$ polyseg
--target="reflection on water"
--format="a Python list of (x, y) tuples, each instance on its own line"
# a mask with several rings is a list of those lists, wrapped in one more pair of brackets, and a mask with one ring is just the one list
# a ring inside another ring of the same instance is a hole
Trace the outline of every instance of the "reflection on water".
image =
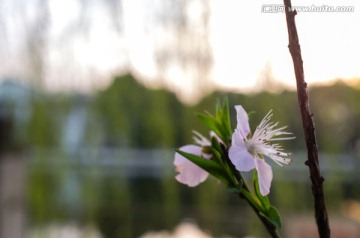
[(30, 238), (41, 238), (39, 237), (48, 238), (99, 238), (103, 238), (103, 237), (99, 232), (98, 230), (91, 226), (84, 227), (80, 227), (74, 224), (70, 223), (68, 224), (49, 224), (40, 228), (32, 228), (32, 230), (28, 233), (27, 237)]
[[(195, 222), (200, 230), (215, 237), (242, 237), (248, 235), (262, 237), (265, 233), (258, 219), (242, 200), (230, 193), (220, 184), (212, 178), (195, 188), (189, 188), (176, 182), (174, 178), (175, 172), (172, 164), (173, 150), (135, 150), (129, 149), (107, 150), (86, 150), (71, 156), (55, 151), (34, 151), (29, 155), (27, 188), (28, 216), (29, 230), (33, 231), (36, 227), (46, 227), (52, 224), (80, 224), (80, 227), (87, 227), (89, 223), (99, 237), (148, 237), (152, 234), (169, 234), (178, 232), (181, 223), (190, 219)], [(279, 209), (283, 217), (283, 230), (285, 237), (296, 237), (290, 235), (304, 228), (300, 225), (315, 227), (312, 208), (313, 204), (307, 168), (303, 165), (306, 156), (302, 153), (295, 153), (293, 165), (281, 168), (274, 165), (274, 179), (270, 199)], [(324, 169), (326, 195), (331, 221), (336, 221), (341, 229), (349, 224), (356, 225), (352, 234), (359, 234), (359, 213), (352, 212), (360, 200), (360, 181), (357, 173), (359, 166), (357, 158), (350, 155), (329, 156), (321, 154), (321, 162)], [(300, 214), (302, 219), (298, 219)]]
[(198, 226), (193, 223), (189, 222), (185, 222), (180, 224), (176, 227), (175, 228), (173, 232), (165, 231), (149, 231), (144, 234), (139, 237), (141, 238), (211, 238), (211, 236), (200, 229), (199, 228)]

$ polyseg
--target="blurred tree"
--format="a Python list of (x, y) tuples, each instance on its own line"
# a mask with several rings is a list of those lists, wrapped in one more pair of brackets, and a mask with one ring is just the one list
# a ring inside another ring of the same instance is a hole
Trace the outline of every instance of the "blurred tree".
[[(126, 71), (137, 73), (144, 79), (150, 79), (149, 75), (141, 68), (145, 64), (151, 64), (155, 67), (151, 78), (160, 85), (178, 93), (180, 88), (184, 90), (179, 95), (184, 100), (191, 101), (190, 95), (200, 98), (214, 89), (211, 77), (211, 72), (213, 64), (212, 47), (209, 39), (210, 33), (210, 25), (211, 5), (209, 0), (169, 1), (164, 0), (155, 2), (141, 1), (103, 0), (99, 1), (78, 0), (66, 2), (61, 2), (45, 0), (34, 0), (26, 1), (17, 0), (13, 1), (0, 1), (0, 28), (3, 34), (0, 46), (0, 63), (5, 65), (9, 72), (22, 80), (48, 88), (60, 90), (69, 89), (86, 90), (103, 86), (113, 72)], [(139, 38), (141, 34), (147, 40), (145, 44), (133, 39)], [(137, 51), (137, 47), (142, 47), (145, 57)], [(5, 70), (0, 72), (0, 76), (9, 73)], [(175, 77), (179, 77), (177, 81), (171, 80)]]
[(310, 93), (313, 100), (314, 116), (317, 132), (319, 136), (318, 140), (320, 149), (329, 152), (337, 153), (344, 152), (354, 152), (356, 144), (360, 137), (360, 128), (359, 124), (360, 114), (360, 109), (358, 105), (360, 101), (360, 95), (359, 91), (342, 83), (338, 83), (330, 87), (317, 87), (312, 89)]
[(24, 59), (28, 65), (27, 70), (28, 72), (26, 77), (30, 79), (30, 83), (34, 84), (39, 87), (44, 86), (44, 79), (46, 71), (46, 59), (48, 52), (47, 45), (48, 47), (48, 36), (51, 16), (50, 13), (49, 4), (48, 0), (36, 0), (34, 9), (36, 13), (33, 17), (31, 16), (26, 16), (22, 17), (25, 26), (24, 30), (26, 31), (25, 39), (26, 45), (26, 56)]
[[(111, 147), (176, 147), (186, 144), (192, 143), (192, 130), (196, 130), (208, 137), (206, 127), (196, 118), (196, 113), (207, 112), (214, 113), (214, 106), (217, 100), (226, 96), (229, 100), (231, 120), (234, 128), (236, 122), (234, 105), (241, 104), (248, 111), (253, 111), (250, 122), (252, 129), (258, 123), (270, 109), (274, 108), (274, 119), (282, 125), (288, 125), (290, 130), (296, 135), (298, 139), (286, 142), (286, 147), (294, 151), (304, 149), (302, 129), (295, 93), (290, 91), (285, 91), (274, 94), (265, 92), (250, 95), (246, 95), (222, 92), (215, 92), (205, 98), (195, 105), (182, 105), (174, 95), (164, 90), (154, 89), (149, 89), (139, 84), (131, 74), (116, 77), (111, 85), (106, 89), (92, 96), (81, 96), (84, 100), (84, 108), (88, 117), (82, 145), (90, 147), (105, 145)], [(332, 153), (348, 152), (357, 153), (360, 136), (360, 110), (357, 105), (360, 100), (360, 90), (339, 83), (332, 86), (311, 88), (310, 92), (313, 102), (313, 108), (320, 151)], [(39, 93), (28, 100), (27, 110), (30, 116), (24, 121), (14, 120), (14, 131), (20, 132), (15, 139), (34, 147), (51, 147), (60, 145), (66, 120), (77, 102), (78, 96), (62, 94), (52, 95)], [(13, 112), (16, 104), (7, 99), (8, 111)]]
[(126, 75), (121, 77), (117, 77), (109, 88), (99, 94), (95, 101), (97, 111), (100, 119), (103, 123), (106, 134), (105, 144), (109, 146), (135, 146), (144, 147), (173, 146), (176, 139), (176, 129), (173, 118), (177, 116), (172, 113), (175, 107), (179, 108), (180, 103), (173, 99), (175, 97), (168, 92), (161, 90), (148, 90), (138, 84), (131, 75)]
[[(216, 100), (225, 96), (229, 97), (230, 111), (233, 127), (236, 120), (235, 115), (234, 105), (241, 104), (249, 111), (254, 111), (250, 123), (253, 127), (262, 120), (264, 116), (270, 109), (274, 108), (274, 119), (282, 125), (287, 125), (292, 132), (299, 138), (288, 142), (286, 146), (291, 150), (303, 150), (305, 142), (300, 139), (303, 135), (300, 117), (297, 107), (296, 94), (287, 90), (276, 94), (266, 92), (250, 95), (216, 92), (206, 97), (196, 105), (190, 106), (183, 105), (168, 92), (160, 90), (149, 90), (138, 84), (130, 74), (117, 78), (111, 86), (96, 97), (97, 110), (104, 125), (109, 145), (115, 145), (149, 147), (156, 147), (160, 146), (173, 147), (190, 143), (193, 129), (198, 130), (206, 136), (205, 126), (196, 117), (196, 113), (207, 111), (213, 113)], [(312, 88), (310, 94), (314, 101), (313, 106), (314, 116), (317, 128), (320, 150), (327, 152), (336, 152), (354, 150), (360, 137), (360, 130), (357, 122), (360, 117), (360, 111), (356, 105), (360, 99), (360, 91), (342, 83), (327, 87)]]
[(43, 99), (38, 100), (34, 100), (32, 114), (27, 127), (28, 134), (27, 143), (32, 146), (44, 148), (53, 147), (57, 145), (59, 137), (58, 138), (59, 133), (58, 129), (61, 129), (56, 127), (56, 119), (55, 121), (56, 110), (59, 110), (59, 108), (53, 106), (51, 101), (46, 101), (44, 97)]
[[(210, 2), (207, 0), (201, 0), (181, 1), (177, 0), (172, 2), (167, 1), (163, 2), (160, 9), (155, 14), (156, 23), (154, 28), (159, 27), (163, 33), (156, 35), (160, 38), (154, 42), (159, 42), (155, 48), (155, 56), (157, 65), (160, 71), (160, 78), (171, 78), (178, 77), (181, 71), (184, 75), (191, 75), (192, 80), (189, 82), (183, 82), (188, 77), (183, 77), (183, 80), (171, 83), (178, 87), (186, 88), (188, 93), (191, 91), (197, 95), (197, 99), (213, 90), (213, 86), (211, 82), (210, 75), (213, 63), (212, 52), (211, 45), (209, 41), (209, 36)], [(175, 67), (180, 69), (177, 75), (170, 74)], [(187, 101), (185, 94), (182, 99)]]

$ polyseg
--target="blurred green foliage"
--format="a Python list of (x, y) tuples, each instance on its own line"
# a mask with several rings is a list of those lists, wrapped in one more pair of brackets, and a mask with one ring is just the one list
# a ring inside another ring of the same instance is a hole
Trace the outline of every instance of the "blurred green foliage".
[(102, 128), (105, 133), (104, 143), (108, 146), (154, 147), (159, 146), (174, 146), (179, 136), (179, 128), (175, 124), (179, 119), (178, 114), (182, 114), (183, 108), (173, 95), (163, 90), (148, 90), (138, 84), (131, 75), (126, 75), (115, 79), (112, 85), (107, 89), (96, 95), (93, 100), (92, 110), (96, 115), (102, 125)]
[(32, 106), (32, 112), (31, 117), (28, 123), (27, 128), (28, 141), (32, 143), (30, 144), (35, 147), (54, 147), (57, 143), (57, 135), (59, 134), (58, 127), (56, 127), (52, 104), (47, 101), (34, 100)]
[[(220, 92), (216, 92), (206, 97), (197, 104), (190, 106), (181, 104), (173, 94), (164, 90), (150, 90), (141, 85), (130, 75), (123, 75), (115, 78), (112, 84), (107, 88), (90, 96), (69, 95), (63, 94), (50, 95), (41, 93), (30, 99), (31, 115), (25, 123), (18, 123), (22, 127), (16, 129), (20, 141), (30, 147), (56, 147), (62, 145), (67, 120), (73, 112), (81, 108), (86, 110), (86, 120), (82, 122), (85, 129), (81, 142), (82, 147), (134, 147), (151, 148), (155, 147), (174, 148), (191, 142), (191, 131), (195, 129), (202, 133), (207, 133), (206, 128), (195, 115), (205, 111), (214, 112), (214, 106), (217, 100), (227, 96), (229, 100), (231, 120), (234, 128), (235, 118), (234, 105), (241, 104), (248, 111), (255, 111), (250, 122), (254, 127), (272, 107), (274, 110), (274, 119), (279, 121), (281, 125), (288, 125), (290, 130), (297, 136), (296, 140), (290, 141), (287, 147), (291, 150), (304, 150), (304, 142), (296, 92), (286, 91), (276, 94), (266, 92), (248, 95)], [(351, 152), (355, 150), (360, 138), (360, 106), (360, 90), (348, 86), (342, 83), (338, 83), (332, 86), (310, 88), (311, 106), (314, 118), (319, 146), (319, 150), (330, 153), (338, 153), (344, 151)]]

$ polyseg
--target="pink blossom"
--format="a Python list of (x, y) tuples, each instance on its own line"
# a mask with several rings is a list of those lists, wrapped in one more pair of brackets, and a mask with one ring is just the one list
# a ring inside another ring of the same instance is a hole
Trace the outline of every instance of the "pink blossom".
[(281, 146), (277, 143), (273, 144), (270, 142), (281, 140), (293, 139), (293, 136), (277, 137), (283, 135), (292, 135), (292, 133), (283, 131), (287, 127), (274, 128), (279, 124), (277, 123), (270, 122), (272, 115), (272, 110), (268, 113), (257, 127), (253, 135), (251, 137), (247, 112), (239, 105), (235, 107), (237, 114), (237, 127), (233, 133), (232, 138), (232, 144), (229, 150), (229, 158), (235, 166), (238, 171), (246, 172), (255, 169), (257, 170), (260, 190), (260, 193), (264, 196), (268, 195), (270, 191), (271, 183), (273, 177), (272, 168), (265, 161), (264, 156), (271, 159), (281, 166), (284, 164), (288, 164), (291, 162), (290, 153), (284, 152)]
[[(190, 187), (194, 187), (198, 185), (206, 180), (209, 174), (204, 170), (186, 158), (176, 152), (174, 162), (176, 169), (176, 171), (180, 173), (175, 177), (178, 182), (188, 185)], [(180, 150), (189, 153), (199, 156), (201, 156), (205, 159), (210, 159), (212, 155), (207, 154), (202, 151), (202, 147), (211, 145), (210, 141), (200, 134), (194, 131), (194, 141), (199, 145), (186, 145), (180, 148)]]

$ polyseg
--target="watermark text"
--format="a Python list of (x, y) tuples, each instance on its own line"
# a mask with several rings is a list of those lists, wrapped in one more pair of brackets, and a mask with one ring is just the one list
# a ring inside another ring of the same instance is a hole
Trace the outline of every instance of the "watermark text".
[[(310, 5), (308, 6), (293, 6), (289, 9), (290, 11), (305, 12), (316, 12), (333, 13), (331, 12), (337, 13), (341, 13), (354, 12), (356, 7), (352, 6), (341, 6), (321, 5), (320, 6), (314, 5)], [(263, 4), (261, 7), (261, 12), (264, 13), (284, 13), (285, 11), (285, 6), (282, 4)]]

